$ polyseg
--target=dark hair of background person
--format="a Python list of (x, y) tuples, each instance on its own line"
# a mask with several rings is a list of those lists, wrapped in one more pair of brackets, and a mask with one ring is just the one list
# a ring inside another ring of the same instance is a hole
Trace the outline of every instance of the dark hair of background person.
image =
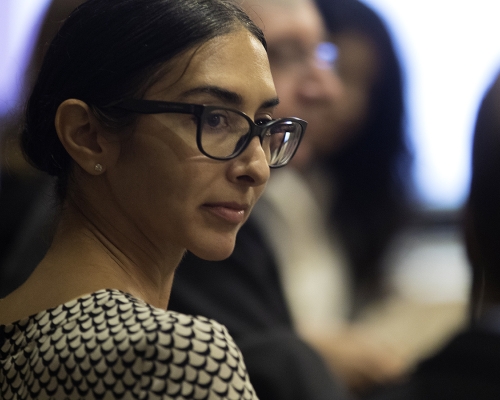
[(491, 86), (482, 101), (476, 121), (472, 154), (472, 174), (469, 195), (465, 210), (465, 231), (467, 252), (473, 271), (472, 303), (473, 311), (480, 311), (483, 302), (500, 304), (500, 169), (500, 74)]
[[(33, 166), (58, 178), (58, 193), (60, 198), (64, 198), (71, 172), (71, 159), (64, 149), (56, 134), (53, 121), (59, 104), (67, 98), (77, 98), (87, 103), (100, 121), (111, 129), (123, 128), (133, 123), (132, 114), (108, 107), (119, 100), (130, 97), (141, 97), (148, 87), (153, 84), (162, 65), (189, 48), (233, 30), (237, 22), (245, 27), (266, 47), (265, 40), (261, 31), (236, 4), (227, 0), (184, 0), (180, 2), (166, 2), (162, 0), (121, 0), (110, 6), (109, 1), (89, 0), (77, 8), (66, 20), (47, 50), (45, 58), (27, 106), (26, 122), (21, 139), (24, 154)], [(141, 3), (146, 3), (141, 8), (137, 5)], [(110, 12), (102, 12), (103, 7)]]
[(404, 93), (402, 72), (392, 39), (384, 22), (374, 11), (360, 1), (340, 1), (316, 0), (331, 34), (353, 32), (367, 37), (374, 46), (381, 64), (369, 100), (367, 118), (361, 130), (345, 147), (329, 156), (324, 162), (325, 166), (334, 172), (337, 186), (336, 193), (336, 200), (330, 216), (346, 248), (353, 270), (353, 276), (356, 292), (369, 297), (380, 295), (380, 286), (382, 257), (390, 241), (409, 215), (410, 208), (408, 198), (412, 156), (408, 146), (404, 127), (405, 119)]

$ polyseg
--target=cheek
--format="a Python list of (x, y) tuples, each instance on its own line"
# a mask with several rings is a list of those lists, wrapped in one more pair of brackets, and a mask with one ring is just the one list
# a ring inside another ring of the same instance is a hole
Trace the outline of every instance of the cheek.
[(193, 166), (189, 163), (156, 165), (157, 169), (151, 169), (132, 184), (132, 190), (136, 190), (139, 194), (134, 204), (135, 212), (132, 210), (137, 225), (155, 241), (161, 242), (167, 240), (178, 244), (182, 247), (188, 247), (192, 240), (199, 232), (200, 228), (203, 224), (199, 211), (200, 205), (207, 201), (207, 191), (214, 183), (207, 174), (206, 169), (199, 168), (195, 161)]
[(120, 193), (124, 198), (126, 211), (132, 219), (137, 219), (138, 224), (146, 223), (150, 224), (156, 220), (164, 220), (171, 206), (175, 194), (180, 192), (179, 183), (183, 181), (178, 181), (176, 175), (178, 172), (175, 167), (164, 162), (160, 163), (150, 159), (144, 159), (141, 166), (127, 170), (123, 177), (123, 185), (120, 189)]
[[(255, 187), (254, 190), (256, 198), (256, 202), (261, 197), (264, 192), (265, 189), (267, 185), (267, 180), (266, 183), (262, 185)], [(299, 147), (300, 149), (300, 146)]]
[(157, 211), (163, 218), (178, 197), (188, 197), (186, 193), (188, 189), (187, 185), (190, 181), (189, 160), (194, 158), (194, 151), (181, 140), (172, 135), (168, 141), (161, 136), (154, 136), (145, 132), (142, 136), (125, 144), (121, 153), (119, 162), (115, 171), (116, 176), (113, 180), (115, 184), (116, 197), (124, 202), (124, 206), (128, 209), (131, 217), (144, 218), (151, 221), (155, 218), (150, 215)]
[(339, 117), (343, 123), (343, 128), (352, 132), (346, 132), (346, 134), (353, 133), (361, 128), (365, 121), (367, 116), (368, 108), (369, 95), (367, 91), (364, 87), (352, 86), (347, 88), (346, 93), (345, 101), (341, 103), (342, 113), (340, 113)]
[[(158, 162), (151, 164), (143, 183), (139, 183), (144, 194), (150, 198), (151, 202), (155, 204), (154, 209), (158, 209), (164, 214), (169, 214), (175, 217), (185, 213), (190, 210), (201, 201), (202, 194), (211, 183), (209, 174), (210, 168), (198, 157), (180, 161), (174, 157), (175, 155), (168, 155)], [(169, 159), (170, 156), (174, 159)]]
[(344, 147), (355, 139), (363, 127), (366, 117), (368, 102), (368, 95), (363, 89), (355, 87), (347, 87), (344, 97), (337, 105), (334, 112), (329, 119), (330, 123), (330, 130), (331, 134), (322, 138), (321, 142), (316, 143), (320, 145), (320, 153), (325, 154), (341, 151)]

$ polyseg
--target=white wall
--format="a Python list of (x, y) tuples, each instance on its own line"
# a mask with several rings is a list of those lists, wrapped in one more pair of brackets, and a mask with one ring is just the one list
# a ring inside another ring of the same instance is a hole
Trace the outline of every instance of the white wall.
[(415, 182), (424, 204), (431, 208), (451, 208), (461, 205), (468, 190), (471, 140), (478, 105), (496, 71), (500, 69), (500, 0), (476, 0), (472, 1), (448, 0), (363, 0), (385, 18), (399, 47), (406, 72), (410, 123), (409, 129), (416, 152)]

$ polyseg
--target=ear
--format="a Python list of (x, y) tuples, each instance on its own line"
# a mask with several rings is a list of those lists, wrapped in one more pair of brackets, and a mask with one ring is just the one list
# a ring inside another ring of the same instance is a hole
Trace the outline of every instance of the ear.
[[(68, 153), (79, 166), (88, 173), (94, 175), (98, 175), (115, 162), (117, 158), (119, 150), (118, 141), (110, 141), (108, 138), (104, 129), (96, 118), (87, 104), (81, 100), (73, 99), (67, 99), (59, 105), (55, 119), (55, 127), (60, 141)], [(102, 168), (96, 167), (99, 164)]]

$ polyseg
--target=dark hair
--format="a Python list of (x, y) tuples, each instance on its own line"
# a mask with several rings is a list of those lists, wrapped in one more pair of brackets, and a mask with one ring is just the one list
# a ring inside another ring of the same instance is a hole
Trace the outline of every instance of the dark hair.
[(404, 126), (405, 120), (404, 95), (401, 69), (390, 34), (382, 19), (369, 7), (357, 0), (316, 0), (330, 33), (351, 33), (360, 34), (368, 38), (373, 45), (380, 61), (379, 69), (370, 95), (367, 119), (353, 141), (324, 161), (325, 165), (333, 171), (337, 183), (336, 200), (331, 215), (346, 248), (353, 270), (354, 284), (359, 288), (378, 291), (382, 258), (393, 236), (402, 225), (409, 208), (407, 199), (411, 162), (412, 158), (407, 144)]
[(481, 102), (476, 121), (473, 143), (472, 160), (472, 173), (469, 196), (466, 208), (466, 239), (468, 254), (473, 270), (473, 282), (476, 290), (482, 285), (484, 280), (489, 289), (489, 294), (496, 292), (496, 296), (500, 299), (498, 292), (500, 288), (500, 194), (500, 75), (498, 75)]
[(71, 159), (58, 139), (54, 125), (54, 119), (58, 106), (67, 98), (75, 98), (86, 102), (103, 122), (111, 127), (122, 127), (131, 123), (130, 116), (105, 106), (127, 97), (140, 96), (151, 83), (151, 79), (163, 64), (182, 52), (196, 45), (232, 31), (239, 25), (247, 29), (267, 47), (262, 33), (239, 7), (229, 0), (89, 0), (76, 8), (66, 20), (48, 48), (38, 77), (27, 105), (25, 126), (21, 140), (24, 153), (29, 162), (38, 169), (58, 177), (60, 198), (64, 198), (72, 165)]

